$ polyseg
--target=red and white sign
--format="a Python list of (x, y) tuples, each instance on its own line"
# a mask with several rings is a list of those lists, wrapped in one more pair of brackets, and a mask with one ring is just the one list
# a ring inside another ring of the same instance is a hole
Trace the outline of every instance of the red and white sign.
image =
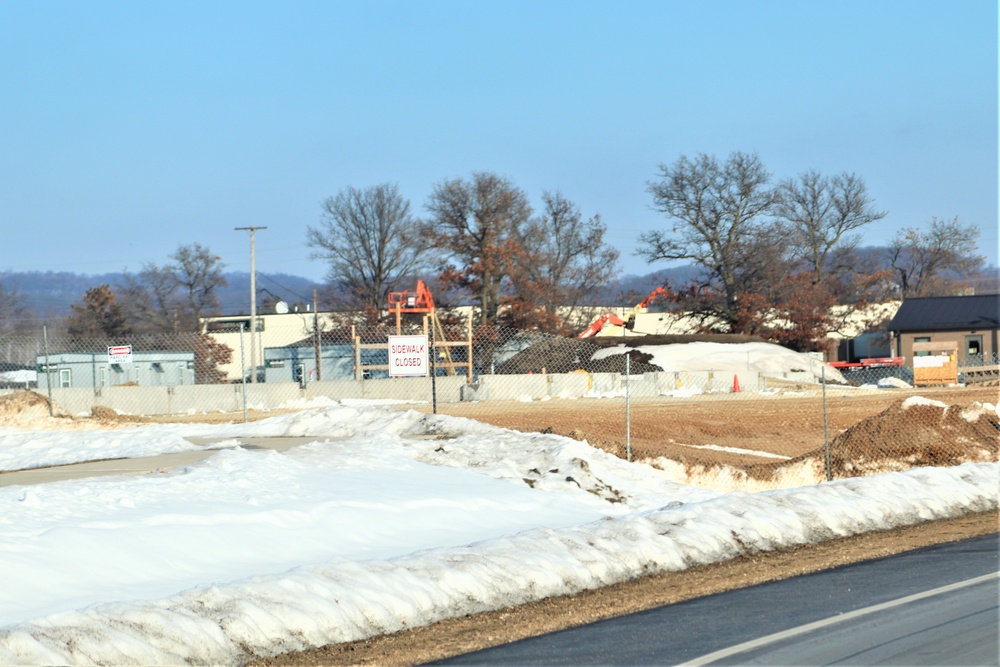
[(122, 345), (120, 346), (108, 346), (108, 364), (115, 364), (132, 363), (132, 345)]
[(401, 335), (399, 336), (389, 336), (388, 345), (389, 371), (390, 377), (428, 376), (428, 337), (424, 335)]

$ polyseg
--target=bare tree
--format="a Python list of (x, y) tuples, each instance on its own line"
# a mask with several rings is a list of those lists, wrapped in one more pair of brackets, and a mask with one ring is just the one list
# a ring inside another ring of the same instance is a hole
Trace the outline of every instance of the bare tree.
[(182, 330), (182, 323), (190, 324), (192, 316), (183, 314), (187, 307), (179, 295), (178, 278), (173, 267), (147, 263), (137, 276), (126, 274), (120, 291), (124, 297), (123, 306), (127, 318), (135, 330), (141, 332), (176, 332)]
[(673, 166), (660, 165), (660, 179), (648, 183), (648, 191), (653, 195), (654, 207), (674, 223), (670, 229), (642, 233), (638, 239), (645, 245), (637, 253), (651, 262), (662, 260), (686, 260), (703, 268), (703, 280), (695, 288), (687, 305), (696, 307), (706, 321), (716, 320), (735, 333), (747, 332), (747, 319), (752, 310), (747, 298), (751, 294), (767, 292), (767, 281), (756, 277), (774, 275), (776, 263), (785, 260), (778, 251), (785, 246), (782, 229), (769, 218), (779, 198), (778, 192), (770, 184), (770, 175), (756, 155), (735, 152), (722, 164), (713, 156), (702, 154), (692, 160), (682, 156)]
[(178, 286), (188, 307), (188, 322), (182, 324), (182, 331), (202, 331), (202, 317), (217, 314), (219, 307), (219, 302), (216, 292), (217, 288), (226, 286), (227, 282), (222, 272), (224, 266), (220, 257), (215, 255), (207, 248), (197, 243), (181, 247), (171, 256), (175, 263), (168, 268), (173, 271)]
[(501, 289), (511, 270), (513, 256), (517, 249), (518, 237), (531, 216), (532, 210), (524, 193), (509, 180), (488, 172), (476, 172), (469, 181), (456, 179), (439, 183), (425, 205), (432, 218), (424, 224), (424, 232), (446, 255), (442, 263), (441, 282), (446, 285), (467, 290), (474, 295), (480, 305), (480, 323), (492, 325), (496, 320), (501, 300)]
[(7, 332), (12, 331), (26, 313), (26, 309), (23, 298), (19, 293), (16, 288), (0, 282), (0, 332)]
[(830, 274), (836, 276), (851, 268), (849, 261), (831, 266), (833, 257), (849, 258), (852, 250), (858, 246), (861, 238), (854, 231), (885, 217), (886, 212), (877, 210), (863, 180), (854, 174), (845, 172), (832, 178), (821, 176), (816, 170), (800, 174), (797, 180), (788, 179), (780, 184), (780, 200), (775, 209), (775, 215), (789, 225), (794, 258), (803, 264), (811, 274), (813, 284), (821, 283)]
[(516, 325), (550, 331), (560, 331), (565, 321), (574, 321), (574, 311), (598, 288), (612, 281), (618, 274), (619, 251), (606, 244), (604, 238), (607, 228), (598, 214), (585, 221), (578, 207), (559, 192), (547, 193), (543, 194), (544, 209), (541, 215), (530, 220), (522, 231), (511, 275), (515, 297), (512, 307)]
[(975, 255), (980, 229), (973, 224), (962, 225), (956, 217), (951, 220), (944, 220), (934, 217), (931, 221), (930, 229), (925, 231), (915, 228), (907, 228), (899, 231), (889, 247), (889, 259), (894, 275), (898, 280), (898, 286), (901, 297), (914, 296), (925, 296), (951, 291), (947, 278), (949, 271), (960, 274), (978, 268), (984, 261), (982, 257)]
[(401, 279), (412, 275), (422, 267), (426, 244), (417, 232), (418, 222), (410, 215), (410, 202), (401, 196), (396, 184), (385, 183), (360, 190), (352, 187), (347, 188), (322, 203), (323, 212), (319, 227), (307, 227), (307, 242), (314, 250), (312, 258), (326, 260), (329, 264), (328, 281), (348, 291), (355, 304), (377, 310), (386, 308), (388, 294)]

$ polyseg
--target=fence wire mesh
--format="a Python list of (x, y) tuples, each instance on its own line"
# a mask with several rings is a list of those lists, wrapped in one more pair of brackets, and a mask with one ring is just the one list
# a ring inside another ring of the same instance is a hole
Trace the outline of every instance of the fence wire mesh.
[[(112, 339), (78, 339), (45, 335), (0, 337), (0, 391), (10, 395), (27, 391), (44, 397), (54, 417), (237, 421), (334, 404), (377, 405), (469, 418), (507, 428), (580, 440), (613, 455), (667, 471), (679, 482), (705, 487), (754, 491), (922, 466), (998, 460), (998, 433), (996, 360), (984, 359), (981, 373), (947, 386), (913, 388), (913, 367), (876, 368), (842, 373), (815, 358), (763, 343), (731, 344), (697, 341), (681, 343), (643, 337), (570, 339), (500, 327), (436, 326), (426, 320), (401, 326), (356, 326), (320, 332), (288, 345), (269, 347), (246, 331), (136, 336)], [(430, 345), (429, 372), (423, 377), (393, 377), (388, 340), (396, 334), (426, 335)]]

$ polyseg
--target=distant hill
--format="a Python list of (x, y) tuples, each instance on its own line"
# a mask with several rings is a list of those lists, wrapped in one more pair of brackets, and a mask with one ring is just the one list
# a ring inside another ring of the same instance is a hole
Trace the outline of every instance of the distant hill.
[[(23, 298), (32, 319), (42, 320), (63, 317), (71, 312), (71, 305), (79, 303), (87, 290), (106, 283), (114, 289), (124, 283), (125, 273), (83, 274), (64, 272), (0, 272), (0, 283), (17, 291)], [(626, 274), (613, 283), (596, 290), (584, 305), (602, 306), (633, 305), (665, 282), (675, 288), (683, 287), (695, 278), (702, 269), (693, 264), (654, 271), (646, 274)], [(258, 309), (266, 310), (265, 304), (280, 300), (292, 305), (311, 305), (313, 290), (319, 290), (321, 306), (326, 302), (323, 297), (324, 285), (308, 279), (288, 274), (264, 274), (257, 272)], [(249, 311), (250, 291), (250, 272), (225, 272), (228, 286), (219, 290), (218, 294), (223, 315), (245, 314)], [(994, 294), (1000, 292), (1000, 278), (996, 267), (988, 266), (966, 278), (967, 283), (979, 294)], [(862, 248), (862, 257), (876, 259), (880, 248)], [(441, 303), (448, 303), (447, 295), (441, 294)], [(429, 278), (428, 282), (434, 290), (435, 281)]]
[[(2, 272), (0, 276), (0, 283), (16, 290), (24, 300), (32, 318), (41, 320), (60, 318), (71, 313), (71, 306), (80, 302), (87, 290), (107, 283), (114, 290), (124, 284), (125, 274), (120, 272), (100, 274), (82, 274), (67, 272)], [(614, 283), (595, 291), (587, 305), (627, 305), (642, 298), (667, 280), (671, 285), (678, 286), (688, 281), (696, 272), (695, 267), (680, 267), (657, 271), (644, 275), (625, 275)], [(321, 302), (323, 297), (323, 285), (309, 279), (287, 274), (257, 274), (258, 307), (263, 311), (265, 303), (280, 300), (292, 304), (312, 304), (313, 289), (320, 290)], [(228, 285), (217, 292), (223, 315), (245, 314), (249, 311), (250, 291), (250, 275), (245, 272), (225, 272)]]
[[(71, 313), (71, 305), (79, 303), (87, 290), (107, 283), (113, 290), (124, 283), (125, 273), (81, 274), (67, 272), (2, 272), (0, 276), (0, 282), (16, 291), (23, 299), (32, 317), (36, 319), (60, 318)], [(263, 304), (268, 297), (290, 303), (302, 302), (311, 303), (313, 289), (319, 289), (321, 285), (305, 278), (286, 274), (257, 274), (258, 305)], [(225, 315), (245, 313), (249, 311), (250, 293), (250, 272), (228, 272), (224, 274), (228, 283), (227, 287), (220, 289), (218, 294), (222, 310)]]

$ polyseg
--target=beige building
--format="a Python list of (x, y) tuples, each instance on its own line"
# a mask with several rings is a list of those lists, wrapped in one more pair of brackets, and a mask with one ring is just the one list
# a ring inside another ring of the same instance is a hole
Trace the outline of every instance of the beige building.
[(959, 365), (981, 363), (985, 360), (996, 359), (1000, 350), (998, 343), (1000, 308), (1000, 295), (975, 295), (970, 296), (906, 298), (889, 326), (893, 339), (894, 353), (910, 362), (914, 355), (913, 343), (932, 343), (953, 342), (957, 344)]
[(229, 380), (240, 380), (242, 376), (241, 371), (241, 350), (243, 361), (242, 367), (249, 369), (255, 367), (262, 368), (264, 364), (264, 349), (270, 347), (280, 347), (294, 343), (313, 335), (317, 321), (320, 331), (331, 326), (332, 313), (295, 312), (258, 314), (256, 329), (251, 340), (250, 315), (208, 317), (201, 321), (206, 333), (219, 343), (227, 346), (233, 351), (232, 362), (219, 366)]

